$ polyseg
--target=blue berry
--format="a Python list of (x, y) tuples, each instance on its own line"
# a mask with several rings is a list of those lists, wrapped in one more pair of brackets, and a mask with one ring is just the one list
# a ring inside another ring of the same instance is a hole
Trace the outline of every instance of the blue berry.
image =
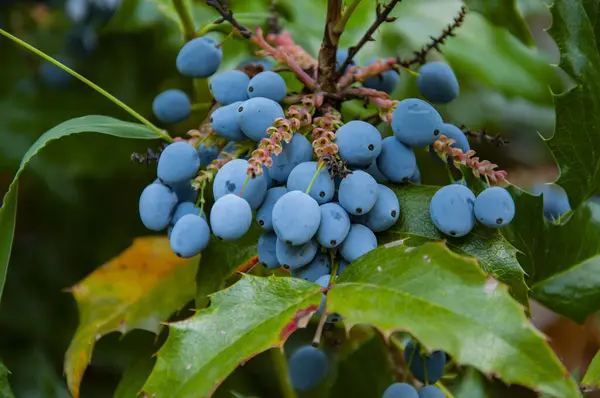
[(465, 134), (461, 129), (456, 126), (452, 124), (447, 123), (443, 123), (439, 129), (440, 131), (439, 136), (444, 135), (448, 138), (457, 141), (450, 147), (461, 149), (464, 154), (470, 150), (470, 145), (468, 140)]
[(430, 215), (435, 226), (444, 234), (454, 237), (461, 237), (467, 235), (473, 228), (476, 221), (474, 211), (475, 196), (470, 189), (462, 185), (456, 184), (452, 184), (440, 188), (433, 196), (430, 203)]
[(305, 243), (300, 245), (291, 245), (286, 243), (280, 238), (278, 238), (276, 244), (276, 256), (278, 261), (284, 268), (295, 269), (304, 266), (309, 263), (314, 259), (318, 249), (317, 243), (312, 239)]
[(419, 75), (417, 79), (417, 85), (422, 95), (428, 100), (435, 103), (448, 103), (455, 99), (459, 93), (459, 84), (453, 71), (448, 64), (440, 62), (430, 62), (423, 65), (419, 70)]
[(322, 253), (317, 253), (313, 260), (308, 264), (302, 267), (290, 271), (291, 276), (309, 281), (314, 282), (321, 277), (330, 273), (330, 259), (328, 254)]
[(186, 214), (177, 221), (174, 225), (169, 238), (171, 247), (174, 253), (178, 256), (184, 258), (189, 258), (197, 255), (203, 251), (208, 245), (210, 240), (210, 230), (205, 220), (196, 214)]
[(382, 398), (419, 398), (418, 392), (412, 385), (405, 383), (394, 383), (385, 390)]
[(378, 183), (384, 183), (388, 181), (387, 177), (380, 171), (377, 165), (377, 161), (376, 160), (370, 163), (368, 167), (364, 169), (364, 171), (371, 175)]
[(258, 240), (257, 248), (258, 256), (258, 260), (268, 268), (273, 269), (279, 268), (281, 266), (277, 259), (276, 252), (276, 248), (277, 236), (272, 232), (266, 232), (261, 234)]
[(193, 39), (185, 44), (181, 49), (176, 58), (176, 65), (179, 72), (186, 77), (199, 78), (205, 78), (214, 74), (219, 68), (221, 64), (223, 54), (221, 49), (214, 40), (205, 36)]
[(430, 385), (423, 387), (419, 392), (419, 398), (445, 398), (446, 396), (443, 391), (434, 385)]
[(198, 148), (198, 153), (200, 160), (201, 166), (208, 166), (214, 160), (218, 157), (219, 153), (219, 148), (216, 146), (206, 146), (205, 143), (201, 143)]
[(288, 368), (291, 385), (295, 390), (302, 391), (307, 391), (317, 386), (320, 382), (324, 380), (328, 370), (329, 364), (329, 360), (323, 351), (311, 346), (303, 346), (295, 351), (290, 357), (288, 363)]
[(283, 108), (276, 102), (267, 98), (258, 97), (249, 99), (244, 102), (238, 107), (237, 120), (242, 130), (247, 137), (255, 141), (259, 141), (263, 138), (268, 138), (267, 129), (272, 126), (277, 118), (284, 118)]
[(534, 186), (532, 190), (535, 195), (539, 195), (542, 194), (544, 215), (548, 220), (553, 221), (559, 218), (565, 214), (571, 209), (567, 195), (563, 188), (555, 184), (539, 184)]
[(321, 220), (316, 236), (317, 241), (324, 247), (329, 248), (333, 248), (339, 246), (347, 236), (350, 229), (350, 219), (343, 207), (336, 203), (327, 203), (320, 206)]
[(170, 89), (163, 92), (156, 96), (152, 105), (153, 113), (160, 122), (167, 124), (174, 124), (185, 120), (190, 116), (191, 108), (190, 98), (182, 90)]
[[(384, 92), (390, 94), (393, 92), (397, 85), (400, 78), (399, 74), (394, 70), (388, 70), (376, 76), (365, 79), (363, 83), (364, 87), (373, 89)], [(364, 66), (368, 66), (378, 61), (380, 58), (375, 58), (368, 61)]]
[(440, 137), (440, 129), (443, 121), (440, 115), (435, 108), (428, 103), (422, 100), (414, 98), (410, 98), (401, 101), (397, 106), (392, 118), (392, 129), (396, 138), (404, 144), (414, 147), (420, 147), (430, 145)]
[(294, 134), (290, 143), (284, 144), (280, 154), (272, 156), (272, 165), (269, 171), (271, 178), (280, 184), (285, 184), (292, 170), (297, 166), (302, 163), (311, 161), (313, 153), (312, 145), (304, 135), (296, 133)]
[(501, 187), (490, 187), (481, 192), (476, 198), (474, 206), (474, 212), (477, 219), (486, 226), (493, 228), (503, 227), (509, 224), (515, 216), (515, 206), (513, 198), (507, 190)]
[(264, 229), (268, 231), (273, 231), (272, 215), (275, 204), (284, 194), (288, 192), (286, 187), (275, 187), (268, 190), (266, 194), (265, 198), (262, 204), (258, 209), (256, 213), (256, 220), (259, 225)]
[[(176, 206), (171, 219), (171, 225), (175, 224), (184, 216), (189, 214), (200, 215), (200, 208), (196, 207), (195, 203), (191, 202), (181, 202)], [(200, 217), (206, 218), (203, 212)]]
[(214, 98), (220, 105), (227, 105), (239, 102), (246, 101), (248, 98), (246, 91), (250, 78), (244, 72), (237, 70), (229, 70), (216, 75), (211, 79), (209, 87)]
[(340, 247), (340, 252), (343, 258), (350, 263), (367, 253), (377, 248), (377, 239), (373, 232), (366, 226), (359, 224), (351, 224), (350, 230), (346, 238)]
[(340, 205), (349, 213), (355, 215), (361, 215), (370, 211), (376, 203), (379, 191), (377, 183), (373, 177), (367, 173), (361, 170), (356, 170), (347, 176), (341, 181), (338, 192), (338, 197)]
[(374, 232), (381, 232), (386, 230), (393, 226), (399, 218), (400, 212), (400, 206), (398, 198), (395, 193), (391, 189), (384, 185), (378, 184), (379, 191), (377, 200), (374, 206), (365, 216), (365, 225)]
[(220, 136), (230, 141), (241, 141), (247, 139), (247, 138), (241, 129), (237, 119), (237, 111), (242, 102), (238, 101), (221, 107), (215, 110), (210, 116), (210, 124), (213, 130)]
[(268, 58), (264, 58), (250, 57), (238, 64), (238, 67), (242, 67), (247, 66), (253, 64), (257, 65), (261, 65), (264, 69), (264, 70), (268, 70), (272, 69), (273, 65), (272, 61)]
[[(239, 195), (243, 186), (247, 179), (247, 170), (249, 166), (248, 161), (241, 159), (235, 159), (228, 162), (220, 168), (215, 177), (213, 184), (213, 194), (216, 201), (224, 195), (231, 194)], [(250, 178), (244, 190), (242, 197), (249, 203), (252, 210), (256, 210), (262, 203), (267, 191), (267, 182), (264, 174), (254, 178)]]
[[(169, 184), (169, 188), (176, 194), (179, 202), (195, 202), (197, 199), (198, 193), (195, 189), (191, 184), (191, 181), (187, 180), (189, 181), (184, 181), (180, 183), (173, 184)], [(160, 179), (157, 178), (154, 182), (157, 183), (161, 183)]]
[(300, 191), (290, 191), (285, 194), (278, 200), (273, 208), (272, 217), (273, 228), (278, 237), (288, 244), (299, 245), (306, 243), (316, 234), (321, 220), (321, 215), (318, 203), (308, 195)]
[(171, 221), (171, 216), (178, 200), (176, 195), (165, 185), (157, 183), (152, 183), (145, 188), (142, 193), (139, 200), (139, 212), (141, 220), (145, 227), (151, 230), (158, 231), (165, 229)]
[(380, 154), (377, 159), (377, 166), (381, 173), (391, 181), (397, 183), (405, 182), (414, 175), (417, 166), (415, 154), (411, 148), (400, 142), (393, 137), (388, 137), (382, 140), (382, 149)]
[[(420, 381), (429, 384), (433, 384), (440, 380), (443, 375), (446, 362), (446, 354), (442, 351), (435, 351), (428, 355), (422, 355), (420, 345), (415, 343), (411, 339), (407, 344), (404, 353), (405, 360), (409, 367), (412, 374)], [(427, 380), (425, 380), (425, 370), (426, 368)]]
[[(287, 184), (288, 190), (292, 191), (295, 190), (305, 192), (309, 186), (315, 175), (318, 167), (317, 162), (312, 161), (310, 162), (305, 162), (298, 165), (292, 170), (288, 177)], [(333, 197), (335, 190), (335, 185), (326, 168), (322, 168), (316, 177), (309, 193), (311, 197), (317, 201), (317, 203), (322, 204), (329, 202)]]
[(358, 167), (366, 167), (376, 159), (381, 150), (381, 145), (382, 141), (380, 132), (372, 125), (366, 122), (358, 120), (354, 120), (347, 123), (338, 129), (335, 134), (336, 138), (335, 142), (339, 148), (339, 156), (351, 166)]
[(186, 142), (174, 142), (166, 147), (161, 153), (158, 161), (157, 172), (157, 176), (163, 183), (170, 184), (182, 183), (190, 180), (195, 177), (200, 167), (200, 158), (197, 150)]
[[(336, 53), (336, 70), (339, 71), (342, 65), (346, 60), (349, 54), (348, 50), (346, 49), (338, 49)], [(355, 61), (353, 59), (348, 66), (342, 73), (346, 72), (348, 68), (355, 65)]]
[(247, 201), (234, 194), (227, 194), (216, 200), (210, 212), (210, 222), (214, 235), (221, 239), (226, 241), (239, 239), (249, 230), (252, 220), (252, 211)]
[(261, 97), (270, 99), (276, 102), (282, 102), (287, 93), (287, 87), (283, 78), (277, 73), (270, 71), (265, 71), (260, 73), (259, 73), (252, 78), (247, 85), (247, 96), (250, 98)]
[[(39, 69), (39, 74), (44, 84), (51, 88), (58, 89), (66, 87), (69, 83), (75, 79), (73, 76), (59, 67), (52, 63), (47, 61), (43, 61)], [(73, 66), (72, 59), (61, 56), (57, 56), (54, 58), (66, 66), (72, 68)]]
[(420, 170), (417, 165), (417, 167), (415, 167), (415, 171), (411, 177), (409, 178), (409, 182), (413, 183), (414, 184), (421, 184), (422, 181), (421, 178)]

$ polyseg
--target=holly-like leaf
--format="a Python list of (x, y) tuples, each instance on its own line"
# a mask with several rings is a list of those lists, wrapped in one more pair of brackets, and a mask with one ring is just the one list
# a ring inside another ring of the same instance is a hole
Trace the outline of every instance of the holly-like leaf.
[(469, 234), (462, 238), (451, 238), (438, 231), (429, 216), (429, 202), (439, 187), (420, 185), (392, 186), (400, 201), (401, 209), (400, 219), (394, 226), (379, 237), (379, 244), (409, 238), (408, 244), (415, 246), (420, 243), (431, 241), (446, 241), (449, 248), (458, 253), (473, 256), (477, 259), (483, 270), (509, 286), (514, 297), (518, 299), (522, 304), (527, 305), (527, 295), (528, 289), (524, 281), (524, 272), (517, 261), (515, 248), (496, 230), (479, 225)]
[(584, 377), (581, 382), (581, 385), (588, 389), (592, 390), (600, 388), (600, 351), (597, 352), (589, 366)]
[(14, 395), (8, 381), (9, 370), (6, 368), (4, 364), (0, 363), (0, 398), (14, 398)]
[(578, 322), (583, 322), (588, 315), (600, 309), (600, 238), (600, 204), (589, 202), (578, 210), (562, 225), (556, 225), (546, 220), (543, 215), (543, 202), (541, 197), (523, 193), (515, 195), (516, 215), (511, 225), (501, 231), (519, 251), (517, 257), (527, 274), (527, 283), (532, 289), (532, 296), (549, 308)]
[(18, 192), (18, 179), (25, 168), (34, 156), (50, 142), (69, 135), (87, 132), (93, 132), (125, 138), (144, 139), (155, 139), (159, 138), (155, 132), (144, 125), (127, 122), (104, 116), (86, 116), (67, 121), (58, 125), (44, 133), (26, 152), (7, 192), (4, 196), (3, 203), (0, 209), (0, 299), (3, 290), (11, 252), (15, 226)]
[(131, 246), (70, 289), (77, 301), (80, 317), (79, 326), (67, 351), (65, 359), (65, 370), (70, 390), (75, 398), (79, 397), (79, 389), (82, 376), (90, 361), (95, 341), (101, 336), (117, 331), (124, 334), (133, 329), (141, 329), (158, 333), (162, 322), (192, 299), (195, 293), (194, 279), (197, 269), (198, 257), (185, 260), (174, 255), (166, 237), (145, 237), (135, 239)]
[(240, 363), (272, 347), (281, 347), (290, 333), (295, 330), (297, 317), (304, 313), (316, 310), (321, 299), (320, 287), (313, 283), (294, 278), (262, 277), (244, 276), (236, 284), (211, 296), (211, 305), (207, 308), (198, 311), (196, 315), (186, 320), (169, 325), (169, 335), (163, 347), (159, 350), (155, 367), (143, 389), (148, 396), (182, 398), (207, 397)]
[(487, 374), (493, 374), (510, 384), (519, 384), (551, 396), (565, 398), (580, 397), (578, 387), (545, 341), (543, 336), (525, 317), (522, 306), (512, 299), (504, 286), (493, 279), (488, 279), (473, 259), (453, 253), (441, 243), (428, 243), (418, 247), (396, 246), (391, 248), (381, 247), (359, 259), (345, 270), (328, 293), (327, 311), (341, 313), (348, 328), (360, 323), (368, 323), (379, 329), (386, 337), (398, 330), (408, 331), (429, 349), (441, 349), (448, 353), (459, 363), (472, 366)]
[[(561, 174), (557, 183), (564, 188), (568, 195), (571, 207), (577, 208), (600, 188), (600, 135), (597, 128), (600, 123), (600, 96), (600, 60), (596, 32), (600, 27), (600, 21), (596, 14), (600, 6), (600, 0), (555, 0), (552, 9), (553, 22), (549, 31), (560, 49), (561, 55), (560, 67), (576, 81), (576, 87), (570, 91), (556, 97), (556, 122), (555, 135), (548, 143), (559, 165)], [(591, 16), (586, 12), (593, 12)]]

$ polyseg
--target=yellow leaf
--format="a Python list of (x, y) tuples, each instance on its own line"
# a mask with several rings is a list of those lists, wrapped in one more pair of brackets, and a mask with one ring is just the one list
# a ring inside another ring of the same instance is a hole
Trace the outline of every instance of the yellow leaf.
[(78, 305), (80, 319), (78, 328), (66, 354), (65, 361), (65, 371), (71, 392), (75, 398), (79, 397), (79, 389), (82, 376), (90, 361), (95, 342), (104, 335), (116, 331), (124, 334), (133, 329), (142, 329), (157, 333), (162, 322), (192, 299), (196, 291), (195, 276), (197, 271), (199, 256), (188, 260), (181, 259), (171, 252), (167, 237), (144, 237), (135, 239), (132, 245), (122, 253), (105, 264), (70, 289), (76, 300)]

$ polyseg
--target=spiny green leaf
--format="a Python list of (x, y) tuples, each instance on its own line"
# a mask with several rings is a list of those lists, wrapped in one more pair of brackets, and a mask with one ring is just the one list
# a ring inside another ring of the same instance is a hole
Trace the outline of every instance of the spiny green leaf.
[(9, 370), (6, 368), (4, 364), (0, 363), (0, 398), (14, 398), (14, 395), (8, 381)]
[(132, 245), (122, 253), (95, 271), (78, 284), (70, 289), (77, 301), (80, 317), (79, 326), (67, 351), (65, 359), (65, 370), (70, 390), (75, 398), (79, 397), (79, 389), (82, 376), (91, 358), (93, 347), (98, 338), (111, 332), (117, 331), (124, 334), (133, 329), (141, 329), (157, 333), (161, 327), (160, 323), (193, 299), (195, 292), (194, 276), (197, 270), (198, 257), (187, 260), (182, 259), (173, 254), (167, 237), (146, 237), (135, 239)]
[(591, 389), (596, 389), (600, 388), (600, 351), (597, 352), (589, 366), (585, 375), (581, 382), (581, 385)]
[(316, 310), (321, 299), (320, 287), (313, 283), (293, 278), (262, 277), (245, 276), (239, 281), (230, 287), (211, 296), (211, 304), (208, 308), (198, 311), (196, 315), (189, 319), (169, 325), (169, 336), (163, 347), (159, 350), (156, 364), (142, 391), (150, 396), (180, 398), (206, 397), (240, 364), (253, 356), (270, 348), (281, 346), (296, 326), (296, 317), (307, 309)]
[(580, 396), (577, 385), (546, 343), (544, 338), (526, 318), (522, 307), (510, 297), (504, 286), (492, 279), (487, 279), (473, 259), (452, 253), (441, 243), (428, 243), (418, 247), (397, 246), (392, 248), (381, 247), (362, 257), (345, 270), (328, 293), (327, 311), (341, 313), (348, 328), (361, 322), (371, 324), (387, 336), (396, 331), (403, 330), (410, 332), (429, 349), (441, 349), (448, 353), (459, 363), (472, 366), (487, 374), (494, 374), (509, 384), (519, 384), (555, 397), (568, 398)]
[(560, 67), (576, 80), (577, 86), (569, 92), (556, 97), (556, 124), (555, 135), (548, 143), (558, 163), (561, 173), (557, 183), (565, 189), (569, 197), (571, 207), (577, 208), (600, 188), (600, 135), (597, 130), (600, 123), (600, 96), (600, 56), (595, 34), (600, 27), (600, 21), (595, 13), (591, 18), (585, 11), (596, 12), (600, 7), (600, 0), (555, 0), (552, 9), (553, 22), (549, 32), (555, 40), (561, 51)]
[(468, 235), (462, 238), (452, 238), (443, 234), (436, 229), (429, 215), (429, 202), (439, 187), (420, 185), (408, 185), (402, 187), (392, 186), (400, 201), (401, 209), (400, 220), (390, 229), (378, 237), (380, 244), (402, 239), (409, 237), (408, 244), (415, 246), (420, 243), (431, 241), (446, 241), (449, 248), (461, 254), (466, 254), (477, 258), (483, 270), (509, 286), (513, 295), (523, 304), (527, 305), (527, 293), (528, 289), (524, 281), (524, 272), (517, 260), (516, 256), (517, 250), (496, 230), (479, 225)]
[(527, 282), (532, 288), (532, 296), (549, 308), (578, 322), (583, 322), (588, 315), (600, 309), (600, 245), (600, 204), (590, 202), (576, 211), (564, 225), (556, 225), (546, 220), (543, 215), (543, 202), (541, 197), (522, 193), (515, 196), (516, 216), (512, 223), (501, 232), (519, 251), (517, 257), (527, 274)]
[(25, 168), (34, 156), (50, 142), (63, 137), (84, 132), (93, 132), (125, 138), (144, 139), (155, 139), (159, 138), (154, 131), (144, 125), (121, 121), (107, 116), (85, 116), (64, 122), (47, 131), (35, 141), (25, 154), (9, 188), (4, 197), (2, 206), (0, 210), (0, 299), (3, 290), (13, 242), (17, 206), (18, 188), (18, 179)]

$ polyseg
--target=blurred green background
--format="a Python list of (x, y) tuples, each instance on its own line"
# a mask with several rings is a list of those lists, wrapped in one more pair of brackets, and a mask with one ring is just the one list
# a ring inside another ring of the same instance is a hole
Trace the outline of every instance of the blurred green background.
[[(64, 290), (130, 245), (133, 237), (148, 234), (137, 218), (138, 193), (155, 177), (153, 168), (129, 162), (132, 151), (144, 152), (149, 144), (85, 133), (50, 144), (32, 163), (21, 182), (16, 236), (4, 294), (0, 308), (0, 357), (12, 373), (10, 381), (17, 397), (69, 397), (62, 373), (63, 356), (76, 327), (78, 318), (74, 299)], [(524, 34), (510, 14), (505, 21), (496, 14), (492, 4), (503, 2), (467, 0), (472, 11), (441, 54), (433, 54), (432, 59), (444, 58), (453, 66), (461, 84), (461, 96), (452, 104), (439, 108), (447, 121), (503, 135), (511, 143), (502, 149), (485, 143), (472, 145), (479, 155), (515, 172), (513, 181), (527, 185), (534, 179), (552, 180), (555, 167), (541, 139), (553, 134), (554, 114), (550, 89), (560, 93), (568, 83), (550, 64), (558, 63), (559, 54), (552, 40), (544, 30), (550, 26), (550, 15), (545, 0), (522, 0), (517, 3), (528, 28)], [(73, 68), (155, 122), (150, 110), (154, 95), (167, 88), (180, 88), (192, 93), (192, 83), (177, 76), (174, 59), (183, 39), (169, 0), (60, 0), (52, 1), (0, 0), (0, 26), (51, 55), (65, 58)], [(39, 72), (43, 61), (6, 39), (0, 37), (0, 192), (4, 194), (25, 150), (43, 132), (64, 120), (89, 114), (100, 114), (131, 120), (127, 114), (82, 83), (74, 80), (63, 86), (55, 86)], [(397, 22), (384, 26), (356, 59), (361, 62), (376, 56), (410, 55), (451, 22), (463, 2), (459, 0), (406, 0), (396, 8)], [(82, 397), (111, 397), (124, 371), (143, 353), (155, 352), (159, 345), (150, 333), (134, 332), (123, 338), (115, 333), (103, 338), (95, 348), (92, 363), (83, 380)], [(283, 23), (299, 44), (316, 56), (322, 36), (325, 0), (278, 0), (277, 7)], [(364, 0), (342, 39), (343, 47), (356, 43), (375, 16), (374, 0)], [(251, 26), (265, 23), (268, 0), (228, 0), (241, 21)], [(230, 68), (252, 53), (245, 42), (230, 40), (225, 44), (223, 69)], [(429, 184), (448, 177), (423, 152), (419, 164)], [(192, 2), (197, 28), (216, 19), (216, 14), (199, 2)], [(405, 74), (394, 98), (415, 94), (415, 79)], [(171, 135), (181, 135), (199, 125), (203, 114), (170, 129)]]

